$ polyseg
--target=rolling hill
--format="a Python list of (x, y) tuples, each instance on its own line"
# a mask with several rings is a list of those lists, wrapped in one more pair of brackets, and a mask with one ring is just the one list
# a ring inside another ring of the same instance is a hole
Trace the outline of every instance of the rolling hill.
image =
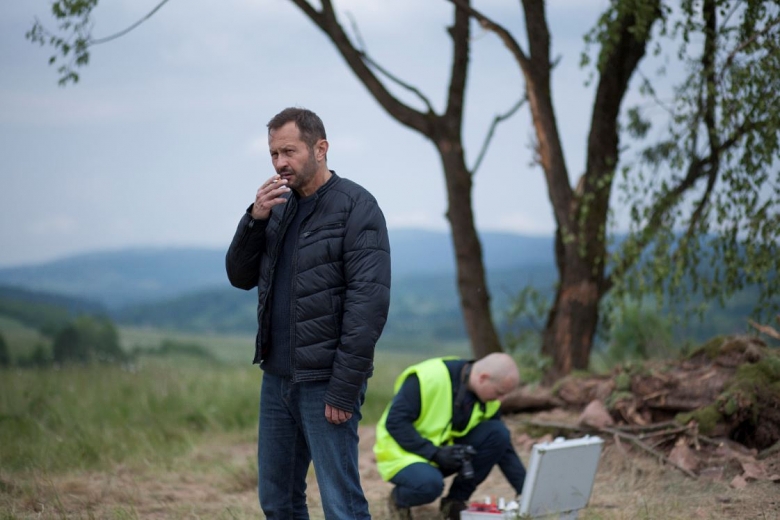
[[(88, 253), (41, 264), (0, 269), (0, 285), (63, 295), (95, 301), (113, 310), (136, 304), (173, 299), (189, 293), (220, 288), (230, 288), (224, 269), (225, 250), (186, 248), (146, 248)], [(455, 271), (453, 251), (449, 234), (442, 232), (411, 230), (390, 230), (391, 252), (394, 281), (410, 276), (441, 275), (451, 279)], [(531, 265), (546, 265), (553, 268), (552, 239), (548, 237), (532, 237), (506, 233), (483, 233), (482, 238), (485, 264), (488, 271), (503, 270)]]
[[(0, 269), (0, 314), (40, 329), (52, 330), (78, 313), (107, 314), (120, 325), (203, 333), (251, 333), (255, 332), (256, 292), (231, 288), (224, 273), (224, 251), (213, 249), (139, 249), (83, 254), (44, 264)], [(383, 337), (401, 345), (424, 342), (461, 341), (466, 339), (456, 286), (453, 253), (449, 235), (443, 232), (394, 229), (391, 233), (393, 272), (390, 313)], [(551, 238), (521, 236), (505, 233), (485, 233), (482, 237), (491, 301), (497, 326), (502, 329), (505, 308), (523, 286), (531, 285), (549, 296), (557, 277), (552, 258)], [(743, 330), (756, 298), (755, 290), (746, 290), (732, 298), (723, 309), (713, 305), (702, 321), (687, 323), (684, 336), (702, 339), (720, 333), (731, 333)]]

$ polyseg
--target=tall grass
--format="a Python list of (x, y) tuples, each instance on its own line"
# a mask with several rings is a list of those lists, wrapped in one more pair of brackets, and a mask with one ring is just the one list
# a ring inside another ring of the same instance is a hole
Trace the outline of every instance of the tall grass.
[(145, 349), (158, 347), (167, 341), (172, 341), (185, 344), (198, 345), (211, 353), (215, 359), (228, 364), (250, 365), (254, 355), (254, 335), (237, 335), (194, 333), (153, 329), (126, 327), (119, 328), (120, 344), (125, 351), (130, 352), (137, 348)]
[[(133, 369), (100, 365), (54, 369), (12, 369), (0, 371), (0, 468), (6, 471), (42, 470), (53, 471), (109, 467), (118, 463), (163, 464), (199, 442), (201, 436), (227, 432), (245, 432), (252, 435), (256, 432), (262, 371), (254, 366), (221, 365), (183, 358), (179, 359), (144, 359)], [(413, 355), (386, 353), (377, 356), (375, 374), (369, 381), (367, 396), (363, 408), (363, 424), (375, 424), (391, 398), (395, 378), (405, 367), (421, 358)]]
[(168, 362), (144, 363), (134, 371), (108, 366), (70, 367), (59, 370), (5, 370), (0, 375), (0, 466), (5, 470), (57, 470), (107, 466), (119, 462), (131, 461), (160, 462), (180, 453), (194, 442), (195, 437), (204, 433), (253, 428), (257, 418), (259, 369), (249, 367), (205, 367), (199, 364)]

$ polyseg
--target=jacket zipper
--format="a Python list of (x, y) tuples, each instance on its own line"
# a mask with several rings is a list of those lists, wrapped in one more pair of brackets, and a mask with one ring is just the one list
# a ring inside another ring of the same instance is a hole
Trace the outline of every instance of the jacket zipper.
[[(295, 313), (297, 301), (297, 295), (295, 291), (295, 284), (297, 276), (297, 262), (299, 247), (299, 242), (296, 236), (296, 242), (294, 247), (292, 263), (292, 271), (290, 279), (291, 308), (290, 309), (290, 355), (291, 381), (295, 384), (297, 373), (295, 359), (295, 352), (297, 341), (295, 324), (296, 318)], [(312, 206), (308, 214), (302, 220), (300, 226), (303, 228), (316, 208), (317, 198)], [(307, 237), (312, 233), (325, 227), (305, 233), (301, 236)]]

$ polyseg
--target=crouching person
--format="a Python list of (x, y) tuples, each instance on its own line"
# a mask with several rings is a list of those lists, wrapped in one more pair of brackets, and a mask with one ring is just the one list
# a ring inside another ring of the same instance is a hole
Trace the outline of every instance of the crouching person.
[(525, 479), (525, 469), (511, 442), (510, 433), (499, 417), (500, 400), (519, 385), (518, 369), (512, 357), (503, 353), (494, 353), (476, 361), (453, 358), (433, 358), (407, 368), (395, 382), (395, 395), (377, 425), (374, 450), (379, 472), (383, 479), (394, 484), (388, 503), (391, 519), (412, 519), (410, 507), (434, 502), (444, 492), (444, 478), (457, 473), (447, 493), (440, 501), (440, 510), (443, 518), (457, 520), (478, 485), (482, 483), (496, 464), (519, 495)]

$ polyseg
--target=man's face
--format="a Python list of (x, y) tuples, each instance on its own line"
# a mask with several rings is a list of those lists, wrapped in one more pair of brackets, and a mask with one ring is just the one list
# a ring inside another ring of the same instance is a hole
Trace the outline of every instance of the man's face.
[(473, 390), (481, 402), (485, 403), (489, 401), (497, 400), (501, 400), (517, 387), (517, 383), (511, 378), (507, 378), (495, 380), (490, 378), (487, 374), (481, 374), (475, 383)]
[(313, 150), (308, 147), (305, 142), (301, 140), (299, 131), (295, 122), (289, 122), (280, 128), (269, 133), (269, 148), (274, 168), (279, 175), (288, 182), (288, 186), (300, 194), (305, 191), (306, 186), (312, 181), (318, 169), (318, 164)]

